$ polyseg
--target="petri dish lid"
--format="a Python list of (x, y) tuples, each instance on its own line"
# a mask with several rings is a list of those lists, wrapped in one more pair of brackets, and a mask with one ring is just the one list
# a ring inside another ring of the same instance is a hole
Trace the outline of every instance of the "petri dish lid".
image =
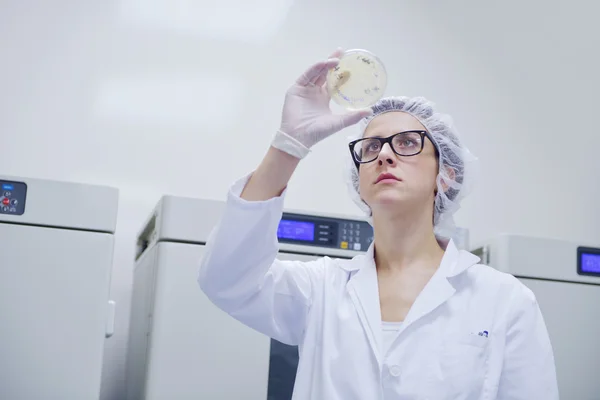
[(326, 87), (333, 101), (347, 109), (360, 109), (368, 107), (376, 103), (384, 94), (387, 84), (387, 73), (383, 64), (379, 58), (369, 51), (360, 49), (352, 49), (346, 51), (340, 58), (339, 64), (328, 72)]

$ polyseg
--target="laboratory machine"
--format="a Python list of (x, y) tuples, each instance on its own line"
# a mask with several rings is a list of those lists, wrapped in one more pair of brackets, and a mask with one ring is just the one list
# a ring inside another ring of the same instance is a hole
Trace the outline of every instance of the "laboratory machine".
[(600, 321), (598, 310), (600, 303), (600, 247), (561, 240), (509, 234), (501, 234), (478, 247), (472, 252), (482, 258), (482, 262), (498, 270), (514, 275), (535, 294), (547, 326), (554, 351), (558, 382), (561, 399), (595, 400), (600, 399), (600, 379), (596, 376), (600, 370)]
[[(163, 195), (138, 236), (134, 275), (127, 363), (127, 400), (200, 399), (225, 399), (282, 400), (291, 398), (298, 361), (298, 348), (277, 342), (243, 325), (213, 305), (202, 292), (197, 282), (199, 266), (209, 234), (218, 221), (225, 206), (225, 202)], [(308, 261), (325, 255), (340, 258), (350, 258), (367, 250), (373, 238), (372, 227), (362, 219), (287, 210), (283, 215), (278, 230), (278, 237), (280, 245), (279, 259)]]
[(112, 335), (113, 328), (114, 302), (109, 300), (109, 286), (112, 267), (114, 235), (117, 220), (118, 190), (110, 187), (39, 179), (0, 176), (0, 399), (34, 399), (97, 400), (100, 396), (101, 376), (105, 338)]

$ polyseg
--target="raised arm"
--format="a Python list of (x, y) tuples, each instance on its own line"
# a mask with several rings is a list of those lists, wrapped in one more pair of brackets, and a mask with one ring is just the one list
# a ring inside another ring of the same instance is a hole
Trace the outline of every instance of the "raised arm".
[[(371, 110), (355, 111), (340, 115), (333, 115), (329, 107), (330, 98), (324, 85), (327, 71), (339, 62), (336, 57), (315, 64), (304, 73), (287, 92), (283, 109), (281, 124), (266, 155), (258, 167), (250, 176), (235, 183), (229, 192), (224, 214), (209, 238), (201, 264), (198, 279), (200, 287), (214, 304), (243, 323), (286, 344), (297, 344), (301, 341), (305, 326), (306, 317), (311, 306), (314, 291), (323, 276), (323, 260), (308, 262), (277, 260), (278, 246), (277, 231), (282, 214), (286, 187), (299, 162), (317, 142), (369, 115)], [(339, 56), (339, 50), (331, 56)]]
[[(218, 307), (246, 325), (286, 344), (298, 344), (301, 340), (315, 284), (321, 280), (323, 271), (321, 259), (313, 262), (285, 261), (277, 260), (278, 249), (277, 231), (283, 208), (284, 194), (265, 200), (248, 201), (239, 196), (246, 184), (247, 179), (242, 179), (235, 184), (230, 191), (222, 220), (212, 233), (207, 244), (205, 254), (201, 262), (198, 280), (201, 288), (210, 300)], [(255, 182), (260, 182), (260, 175)]]

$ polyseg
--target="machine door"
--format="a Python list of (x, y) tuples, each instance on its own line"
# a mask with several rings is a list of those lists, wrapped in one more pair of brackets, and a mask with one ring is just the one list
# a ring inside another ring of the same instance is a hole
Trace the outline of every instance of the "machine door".
[[(298, 350), (298, 346), (289, 346), (271, 338), (270, 350), (269, 369), (267, 400), (291, 400), (293, 392), (299, 358)], [(283, 260), (289, 260), (312, 261), (319, 257), (285, 253), (279, 253), (278, 259)]]
[(0, 399), (66, 399), (89, 400), (99, 398), (103, 354), (108, 306), (109, 286), (113, 249), (113, 236), (108, 234), (0, 223)]
[[(139, 324), (140, 328), (131, 327), (130, 345), (135, 341), (141, 348), (138, 352), (147, 364), (147, 369), (143, 370), (142, 362), (131, 363), (127, 381), (138, 388), (131, 388), (130, 393), (145, 393), (144, 397), (130, 396), (130, 400), (197, 399), (237, 399), (276, 400), (291, 399), (298, 362), (298, 351), (296, 346), (286, 346), (244, 325), (216, 307), (199, 288), (197, 282), (199, 263), (205, 251), (205, 246), (183, 243), (161, 242), (156, 245), (156, 258), (137, 263), (134, 284), (152, 286), (146, 289), (134, 288), (135, 304), (149, 302), (150, 306), (132, 306), (132, 312), (141, 313), (140, 318), (132, 318), (132, 324)], [(319, 257), (279, 253), (278, 259), (311, 261)], [(130, 381), (129, 376), (143, 376), (146, 382)], [(147, 268), (156, 272), (142, 271)]]
[(548, 281), (526, 278), (519, 279), (532, 290), (536, 296), (545, 320), (553, 347), (555, 356), (557, 375), (561, 399), (596, 400), (600, 398), (600, 380), (597, 375), (600, 370), (600, 319), (596, 317), (600, 303), (600, 285)]
[(149, 332), (152, 319), (152, 311), (157, 264), (157, 248), (153, 247), (145, 251), (141, 258), (137, 260), (133, 275), (132, 293), (130, 310), (129, 339), (127, 347), (126, 370), (127, 400), (143, 400), (145, 396), (146, 369), (150, 336)]
[[(148, 337), (147, 368), (144, 397), (131, 397), (127, 400), (193, 400), (208, 399), (221, 400), (250, 399), (262, 400), (266, 399), (268, 364), (269, 338), (246, 326), (215, 306), (200, 289), (197, 282), (200, 263), (205, 251), (205, 246), (185, 243), (161, 242), (156, 245), (157, 252), (155, 285), (146, 301), (152, 297), (147, 332)], [(145, 263), (136, 266), (136, 275), (142, 273), (141, 268), (152, 267)], [(136, 280), (136, 284), (143, 284), (142, 280)], [(132, 336), (129, 342), (138, 340)], [(139, 335), (140, 330), (131, 331)]]

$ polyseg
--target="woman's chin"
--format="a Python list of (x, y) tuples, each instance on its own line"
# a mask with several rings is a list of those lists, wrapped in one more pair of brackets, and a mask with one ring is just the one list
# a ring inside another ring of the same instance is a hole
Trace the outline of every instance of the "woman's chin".
[(401, 193), (397, 191), (384, 191), (379, 193), (371, 199), (370, 203), (374, 206), (379, 207), (384, 207), (397, 206), (407, 201), (406, 196)]

